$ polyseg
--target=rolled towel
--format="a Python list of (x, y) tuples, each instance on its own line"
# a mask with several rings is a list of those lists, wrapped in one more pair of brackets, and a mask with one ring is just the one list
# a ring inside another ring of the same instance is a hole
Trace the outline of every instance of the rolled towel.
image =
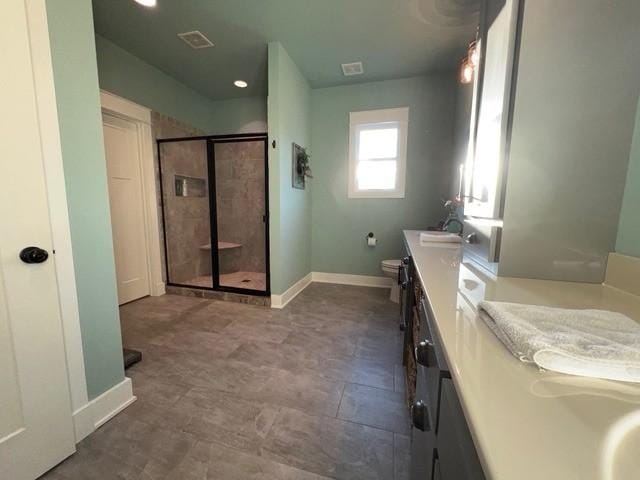
[(447, 232), (435, 231), (426, 231), (420, 233), (419, 238), (421, 244), (435, 243), (461, 243), (461, 238), (459, 235)]
[(479, 304), (479, 315), (505, 345), (511, 353), (525, 362), (532, 362), (547, 370), (574, 375), (632, 382), (640, 382), (640, 325), (629, 317), (615, 312), (600, 310), (577, 310), (510, 303), (484, 301)]

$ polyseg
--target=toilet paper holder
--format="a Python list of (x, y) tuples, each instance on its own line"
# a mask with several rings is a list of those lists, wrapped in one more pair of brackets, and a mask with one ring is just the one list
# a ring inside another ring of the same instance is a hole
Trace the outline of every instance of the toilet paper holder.
[(367, 236), (366, 235), (367, 245), (371, 247), (376, 246), (377, 242), (377, 240), (375, 237), (373, 232), (369, 232)]

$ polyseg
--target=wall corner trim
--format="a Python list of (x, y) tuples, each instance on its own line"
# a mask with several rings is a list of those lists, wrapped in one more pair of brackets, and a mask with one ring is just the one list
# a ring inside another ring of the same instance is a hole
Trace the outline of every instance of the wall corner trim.
[(284, 293), (280, 295), (271, 295), (271, 308), (279, 309), (283, 308), (307, 287), (312, 281), (312, 274), (311, 272), (299, 280), (288, 289)]
[(75, 441), (78, 443), (133, 403), (138, 398), (133, 395), (131, 378), (126, 377), (123, 381), (116, 385), (74, 412), (73, 417), (75, 436)]
[(313, 282), (324, 283), (329, 283), (347, 285), (372, 287), (381, 288), (391, 288), (393, 280), (391, 278), (382, 276), (372, 276), (319, 272), (313, 272), (312, 275)]
[(145, 240), (147, 251), (148, 276), (151, 296), (159, 296), (165, 293), (165, 285), (162, 278), (162, 260), (161, 247), (162, 243), (159, 222), (159, 210), (157, 198), (153, 133), (151, 126), (151, 111), (152, 110), (106, 91), (101, 89), (100, 94), (102, 112), (124, 119), (131, 122), (135, 123), (138, 140), (139, 152), (138, 150), (141, 172), (141, 185), (143, 200), (145, 235)]

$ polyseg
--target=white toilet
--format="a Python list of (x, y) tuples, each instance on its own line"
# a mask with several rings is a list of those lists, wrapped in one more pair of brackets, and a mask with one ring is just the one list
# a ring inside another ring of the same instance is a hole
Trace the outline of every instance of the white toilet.
[(392, 259), (390, 260), (383, 260), (381, 263), (381, 268), (385, 276), (392, 278), (392, 283), (390, 295), (390, 300), (396, 303), (399, 303), (399, 292), (400, 290), (398, 282), (398, 273), (401, 261), (398, 259)]

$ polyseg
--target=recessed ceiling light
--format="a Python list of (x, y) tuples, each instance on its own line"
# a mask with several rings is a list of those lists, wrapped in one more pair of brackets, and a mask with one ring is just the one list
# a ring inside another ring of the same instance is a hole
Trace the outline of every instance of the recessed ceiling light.
[(146, 7), (155, 7), (157, 3), (157, 1), (155, 0), (135, 0), (135, 2)]
[(239, 88), (245, 88), (248, 86), (247, 82), (246, 82), (242, 80), (236, 80), (235, 82), (234, 80), (234, 85)]

